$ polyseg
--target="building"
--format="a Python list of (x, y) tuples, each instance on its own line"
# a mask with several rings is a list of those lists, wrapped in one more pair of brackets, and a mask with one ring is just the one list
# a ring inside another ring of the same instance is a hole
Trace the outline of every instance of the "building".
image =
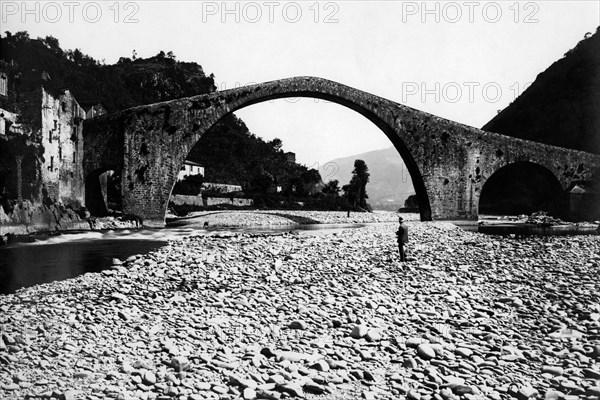
[(285, 153), (286, 161), (289, 163), (296, 163), (296, 154), (293, 152), (287, 152)]
[(0, 72), (0, 96), (7, 96), (8, 92), (8, 76), (6, 72)]
[(11, 112), (0, 108), (0, 136), (6, 135), (8, 129), (12, 128), (10, 127), (16, 128), (17, 114)]
[(205, 171), (204, 166), (198, 163), (188, 160), (186, 160), (179, 173), (177, 180), (180, 181), (184, 179), (189, 176), (196, 175), (200, 175), (204, 176)]
[(42, 101), (41, 109), (42, 115), (42, 144), (45, 149), (41, 167), (42, 182), (46, 192), (41, 193), (43, 198), (49, 198), (54, 202), (59, 201), (65, 204), (84, 206), (84, 181), (82, 164), (83, 154), (83, 146), (82, 123), (86, 115), (85, 111), (78, 103), (70, 91), (66, 89), (56, 98), (42, 87), (41, 91)]
[[(5, 77), (3, 86), (6, 90), (0, 97), (0, 138), (3, 154), (0, 163), (0, 195), (3, 200), (29, 200), (34, 204), (60, 203), (77, 208), (84, 207), (84, 183), (82, 163), (83, 153), (83, 144), (82, 123), (85, 118), (85, 112), (68, 89), (59, 90), (52, 88), (51, 79), (47, 73), (33, 70), (23, 74), (5, 63), (0, 65), (0, 73)], [(11, 81), (11, 76), (18, 76), (27, 83), (15, 86)]]

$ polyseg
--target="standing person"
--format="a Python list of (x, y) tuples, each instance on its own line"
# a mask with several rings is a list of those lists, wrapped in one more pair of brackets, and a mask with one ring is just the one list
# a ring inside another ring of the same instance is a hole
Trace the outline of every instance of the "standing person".
[(399, 251), (400, 259), (402, 262), (406, 261), (406, 256), (404, 248), (404, 246), (408, 241), (408, 229), (403, 223), (403, 218), (399, 216), (399, 227), (397, 233), (396, 231)]

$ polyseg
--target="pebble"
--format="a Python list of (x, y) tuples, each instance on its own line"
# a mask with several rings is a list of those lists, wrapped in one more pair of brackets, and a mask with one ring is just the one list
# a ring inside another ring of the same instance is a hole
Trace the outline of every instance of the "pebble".
[(460, 348), (456, 348), (455, 353), (463, 357), (467, 358), (471, 357), (472, 354), (473, 356), (473, 352), (472, 350), (467, 348), (463, 348), (459, 347)]
[(436, 357), (436, 353), (435, 351), (429, 343), (421, 343), (417, 348), (417, 354), (422, 358), (426, 360), (428, 360), (432, 359)]
[[(77, 398), (155, 399), (256, 398), (282, 399), (290, 397), (353, 398), (441, 400), (579, 398), (598, 396), (599, 312), (598, 261), (581, 263), (600, 251), (599, 236), (502, 238), (463, 231), (446, 222), (421, 223), (409, 222), (411, 237), (407, 250), (413, 260), (398, 267), (393, 225), (380, 225), (322, 235), (260, 235), (232, 232), (174, 240), (156, 251), (130, 259), (109, 273), (89, 274), (69, 280), (44, 284), (0, 297), (0, 398), (59, 397), (73, 387)], [(389, 221), (396, 222), (397, 214), (390, 213)]]
[(534, 388), (531, 386), (524, 386), (520, 388), (519, 389), (517, 393), (518, 397), (522, 399), (528, 399), (533, 398), (538, 396), (539, 394), (538, 390)]
[(595, 370), (590, 368), (586, 368), (582, 370), (583, 374), (585, 377), (597, 380), (600, 380), (600, 370)]
[(305, 330), (307, 329), (307, 326), (305, 322), (300, 320), (295, 320), (297, 321), (292, 321), (288, 326), (290, 329)]
[(542, 373), (546, 373), (550, 374), (554, 376), (559, 376), (564, 374), (564, 370), (562, 367), (556, 366), (544, 366), (542, 370)]
[(157, 381), (156, 376), (153, 372), (149, 371), (148, 371), (144, 373), (142, 380), (144, 384), (149, 385), (154, 385)]
[(257, 398), (257, 394), (256, 390), (253, 389), (248, 387), (243, 390), (243, 398), (246, 400), (253, 400)]
[(359, 339), (365, 337), (370, 329), (367, 326), (363, 325), (357, 325), (355, 326), (354, 326), (350, 334), (351, 337), (355, 339)]
[(218, 394), (223, 394), (227, 393), (228, 389), (227, 387), (220, 385), (213, 385), (211, 389), (214, 392)]

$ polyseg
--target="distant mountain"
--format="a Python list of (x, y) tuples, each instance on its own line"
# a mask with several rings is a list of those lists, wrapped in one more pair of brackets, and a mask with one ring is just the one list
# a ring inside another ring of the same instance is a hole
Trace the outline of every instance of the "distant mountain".
[(369, 169), (370, 181), (367, 186), (368, 201), (374, 209), (396, 210), (404, 205), (404, 202), (408, 196), (415, 193), (409, 173), (396, 149), (391, 147), (387, 149), (373, 151), (333, 160), (323, 165), (319, 170), (325, 182), (337, 179), (341, 187), (350, 181), (353, 168), (354, 160), (361, 159), (365, 161)]

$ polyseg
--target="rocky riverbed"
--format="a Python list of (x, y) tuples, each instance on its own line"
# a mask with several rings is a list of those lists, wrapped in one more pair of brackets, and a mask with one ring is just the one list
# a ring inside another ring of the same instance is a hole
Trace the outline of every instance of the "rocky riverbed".
[(180, 239), (148, 255), (135, 256), (109, 270), (23, 290), (11, 295), (0, 296), (0, 398), (127, 399), (237, 399), (302, 397), (320, 399), (597, 399), (600, 394), (600, 236), (501, 238), (464, 231), (448, 223), (410, 222), (409, 262), (398, 263), (393, 225), (380, 225), (321, 236), (224, 234)]
[(334, 224), (367, 223), (397, 222), (399, 214), (406, 220), (419, 220), (419, 214), (400, 214), (391, 211), (359, 212), (351, 212), (349, 218), (346, 212), (329, 211), (277, 210), (242, 211), (223, 210), (225, 211), (210, 211), (194, 212), (183, 218), (177, 218), (173, 215), (168, 215), (172, 221), (169, 225), (186, 225), (191, 224), (212, 227), (246, 227), (269, 226), (279, 226), (295, 224)]

